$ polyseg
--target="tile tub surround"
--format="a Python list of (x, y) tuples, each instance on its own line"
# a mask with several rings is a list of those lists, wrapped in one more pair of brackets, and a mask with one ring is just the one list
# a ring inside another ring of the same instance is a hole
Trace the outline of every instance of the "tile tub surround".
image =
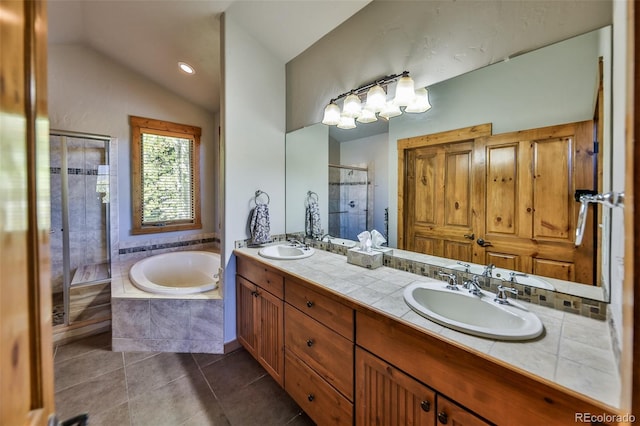
[(178, 296), (153, 294), (145, 292), (133, 286), (128, 277), (128, 271), (139, 258), (112, 264), (111, 304), (112, 312), (112, 346), (114, 351), (128, 352), (133, 351), (204, 353), (223, 353), (223, 304), (221, 287), (205, 293)]
[(524, 302), (519, 302), (538, 315), (546, 328), (543, 336), (532, 341), (520, 342), (499, 341), (467, 335), (439, 325), (422, 317), (410, 309), (403, 299), (403, 290), (408, 284), (418, 281), (430, 281), (434, 279), (385, 266), (372, 270), (349, 264), (344, 256), (319, 250), (311, 257), (293, 261), (265, 259), (258, 255), (258, 249), (242, 248), (236, 251), (298, 277), (315, 283), (355, 303), (380, 312), (389, 317), (422, 329), (426, 333), (435, 334), (440, 338), (468, 348), (492, 361), (507, 363), (515, 369), (541, 378), (562, 387), (579, 393), (613, 407), (618, 407), (620, 403), (620, 377), (617, 369), (607, 322), (597, 320), (572, 313)]

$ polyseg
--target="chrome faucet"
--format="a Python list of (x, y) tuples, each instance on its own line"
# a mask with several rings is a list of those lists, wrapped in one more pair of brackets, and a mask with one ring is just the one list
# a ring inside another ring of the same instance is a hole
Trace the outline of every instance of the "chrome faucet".
[(455, 262), (459, 265), (463, 266), (465, 268), (464, 271), (464, 272), (469, 273), (470, 271), (470, 264), (461, 262), (462, 261), (460, 261)]
[(528, 275), (524, 273), (509, 272), (509, 281), (513, 283), (517, 283), (516, 276), (527, 277), (528, 277)]
[(493, 272), (492, 272), (495, 267), (496, 266), (492, 263), (491, 263), (486, 266), (482, 274), (482, 276), (487, 277), (492, 277)]
[(479, 283), (479, 278), (477, 275), (473, 275), (472, 279), (468, 281), (464, 281), (463, 286), (463, 288), (467, 289), (471, 294), (478, 296), (482, 296), (481, 289)]
[(494, 301), (500, 304), (509, 304), (509, 302), (507, 296), (507, 292), (509, 292), (515, 295), (519, 294), (515, 288), (505, 287), (501, 285), (498, 285), (497, 290), (496, 297), (495, 295)]
[(447, 277), (447, 281), (448, 283), (446, 287), (447, 289), (454, 290), (460, 290), (457, 286), (457, 277), (455, 274), (451, 273), (446, 273), (442, 271), (438, 271), (437, 273), (438, 275), (443, 277)]
[(322, 236), (319, 241), (322, 242), (323, 242), (325, 238), (327, 238), (327, 242), (331, 243), (331, 241), (332, 235), (331, 235), (328, 233)]

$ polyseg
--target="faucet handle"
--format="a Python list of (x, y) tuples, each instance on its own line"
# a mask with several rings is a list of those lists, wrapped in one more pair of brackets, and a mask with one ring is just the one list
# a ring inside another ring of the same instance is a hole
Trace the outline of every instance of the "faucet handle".
[(459, 261), (455, 262), (459, 265), (463, 266), (466, 269), (463, 271), (467, 273), (470, 272), (470, 264)]
[(527, 277), (529, 276), (525, 273), (509, 272), (509, 281), (512, 282), (517, 283), (516, 276)]
[(440, 276), (449, 278), (448, 279), (448, 283), (446, 287), (448, 289), (454, 290), (458, 290), (457, 283), (457, 277), (455, 274), (451, 273), (447, 273), (442, 271), (439, 271), (436, 273)]
[(515, 295), (519, 294), (518, 293), (517, 289), (509, 287), (505, 287), (501, 285), (498, 285), (497, 290), (496, 296), (494, 299), (494, 301), (500, 304), (507, 304), (509, 303), (506, 292), (509, 292)]

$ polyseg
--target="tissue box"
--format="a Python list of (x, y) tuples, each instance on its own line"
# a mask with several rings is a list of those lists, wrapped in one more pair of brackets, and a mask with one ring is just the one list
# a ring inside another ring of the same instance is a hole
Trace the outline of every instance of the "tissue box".
[(374, 269), (379, 267), (383, 265), (383, 253), (378, 251), (373, 251), (369, 252), (361, 251), (360, 248), (352, 248), (347, 251), (347, 262), (356, 265), (364, 267), (370, 269)]

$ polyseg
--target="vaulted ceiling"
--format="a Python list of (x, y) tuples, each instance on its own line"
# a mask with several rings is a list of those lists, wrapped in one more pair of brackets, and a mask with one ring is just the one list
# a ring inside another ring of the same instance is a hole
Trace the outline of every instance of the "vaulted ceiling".
[[(220, 17), (223, 12), (229, 12), (239, 24), (276, 56), (286, 63), (367, 4), (371, 0), (271, 0), (257, 1), (235, 0), (132, 0), (126, 1), (106, 0), (48, 0), (49, 45), (79, 44), (90, 48), (129, 68), (173, 92), (180, 94), (190, 101), (212, 112), (219, 111), (220, 83)], [(189, 76), (179, 71), (177, 61), (187, 62), (195, 68), (196, 74)]]

